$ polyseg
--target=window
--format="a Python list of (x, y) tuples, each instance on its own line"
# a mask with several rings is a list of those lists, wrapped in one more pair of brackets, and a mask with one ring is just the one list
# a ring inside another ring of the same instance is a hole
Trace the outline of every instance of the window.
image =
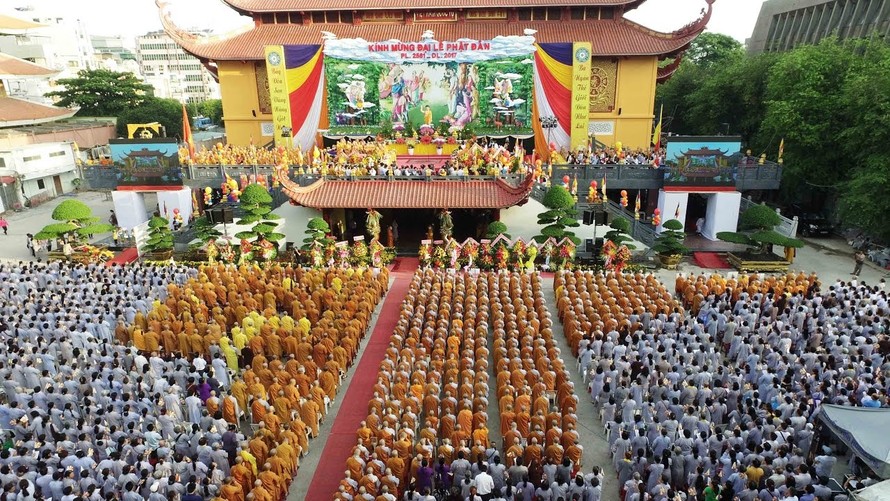
[(6, 163), (4, 158), (0, 158), (0, 167), (6, 167)]
[(349, 24), (353, 23), (353, 13), (350, 11), (342, 11), (344, 12), (340, 12), (340, 22), (343, 23), (347, 23)]
[(325, 13), (322, 11), (315, 11), (317, 12), (312, 12), (312, 22), (315, 23), (325, 23)]
[(23, 157), (23, 161), (25, 162), (29, 162), (38, 160), (42, 157), (39, 155), (35, 155), (33, 156), (27, 156)]
[(269, 13), (267, 14), (262, 14), (261, 17), (261, 22), (264, 24), (274, 24), (275, 22), (275, 17), (274, 13)]
[(66, 155), (66, 152), (64, 151), (57, 151), (49, 154), (49, 157), (61, 157)]
[(42, 190), (45, 189), (45, 184), (43, 179), (38, 179), (37, 182), (38, 189)]
[(584, 18), (584, 14), (585, 12), (584, 7), (572, 7), (571, 10), (571, 19), (574, 20), (583, 20)]
[(548, 8), (547, 11), (547, 19), (550, 20), (560, 20), (561, 18), (562, 12), (562, 8)]
[(614, 18), (614, 12), (612, 8), (610, 7), (601, 7), (599, 11), (599, 18), (602, 19), (606, 20), (610, 20)]

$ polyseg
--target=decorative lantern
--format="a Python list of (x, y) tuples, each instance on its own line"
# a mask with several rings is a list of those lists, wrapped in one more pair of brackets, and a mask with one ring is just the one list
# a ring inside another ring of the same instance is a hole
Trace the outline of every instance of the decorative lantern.
[(621, 190), (620, 194), (621, 196), (620, 200), (620, 204), (623, 208), (627, 208), (628, 204), (627, 190)]
[(661, 213), (660, 209), (656, 208), (653, 213), (653, 217), (652, 220), (653, 226), (657, 226), (656, 227), (660, 225), (661, 221), (660, 213)]

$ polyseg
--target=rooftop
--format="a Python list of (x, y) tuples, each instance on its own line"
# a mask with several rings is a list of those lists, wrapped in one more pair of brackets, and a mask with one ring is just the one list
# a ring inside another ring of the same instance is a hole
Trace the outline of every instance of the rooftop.
[(77, 111), (76, 109), (59, 108), (40, 104), (29, 101), (11, 97), (0, 97), (0, 127), (10, 127), (25, 126), (39, 124), (72, 117)]
[(530, 195), (533, 177), (529, 177), (518, 186), (512, 186), (502, 179), (490, 180), (457, 180), (445, 179), (425, 180), (330, 180), (323, 178), (308, 186), (302, 187), (290, 180), (282, 180), (283, 191), (298, 205), (315, 208), (356, 208), (373, 207), (378, 209), (395, 208), (441, 208), (464, 209), (505, 208), (524, 203)]
[(238, 11), (247, 13), (276, 12), (294, 12), (338, 10), (402, 10), (488, 8), (512, 8), (535, 7), (575, 6), (627, 6), (641, 3), (645, 0), (487, 0), (482, 4), (477, 0), (428, 0), (422, 3), (409, 0), (305, 0), (298, 2), (291, 0), (222, 0)]
[(44, 28), (46, 25), (33, 22), (2, 14), (0, 14), (0, 33), (5, 34), (9, 34), (20, 33), (31, 29)]
[(0, 53), (0, 79), (42, 78), (47, 78), (59, 73), (59, 71), (55, 70), (21, 59), (6, 54)]

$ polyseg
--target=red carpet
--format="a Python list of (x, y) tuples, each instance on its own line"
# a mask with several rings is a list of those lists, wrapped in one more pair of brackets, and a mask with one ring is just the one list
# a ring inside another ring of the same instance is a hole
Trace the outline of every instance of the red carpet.
[(694, 252), (694, 259), (697, 265), (702, 268), (713, 269), (731, 269), (732, 267), (721, 255), (715, 252)]
[(136, 248), (132, 247), (124, 250), (119, 254), (110, 260), (106, 262), (106, 266), (112, 266), (116, 264), (121, 265), (132, 263), (138, 259), (138, 252)]
[(417, 267), (417, 258), (399, 258), (395, 263), (393, 275), (394, 281), (387, 294), (374, 329), (337, 414), (325, 447), (321, 452), (314, 450), (310, 453), (321, 454), (319, 462), (308, 489), (306, 500), (329, 500), (336, 491), (345, 470), (345, 462), (351, 454), (352, 447), (356, 442), (356, 432), (361, 421), (367, 417), (367, 405), (372, 396), (377, 373), (400, 315), (401, 305), (407, 293), (413, 274)]

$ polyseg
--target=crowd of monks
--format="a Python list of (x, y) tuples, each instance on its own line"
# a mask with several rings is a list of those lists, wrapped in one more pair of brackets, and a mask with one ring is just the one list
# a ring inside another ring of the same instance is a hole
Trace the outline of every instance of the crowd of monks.
[(570, 347), (577, 358), (579, 354), (578, 349), (584, 335), (596, 332), (603, 333), (612, 331), (633, 332), (639, 328), (639, 321), (644, 313), (654, 316), (660, 314), (667, 314), (677, 311), (682, 312), (682, 308), (655, 276), (650, 274), (617, 274), (605, 275), (579, 271), (557, 275), (553, 281), (557, 299), (557, 311)]
[[(357, 431), (357, 441), (334, 499), (400, 499), (409, 490), (421, 495), (458, 489), (462, 482), (469, 484), (469, 462), (491, 464), (496, 488), (505, 481), (504, 469), (517, 464), (527, 464), (532, 481), (540, 481), (544, 464), (561, 464), (567, 458), (577, 471), (582, 462), (582, 451), (578, 443), (576, 408), (578, 400), (552, 336), (552, 322), (546, 308), (539, 276), (514, 273), (457, 274), (427, 269), (415, 273), (378, 375), (367, 416)], [(497, 403), (501, 418), (499, 423), (489, 423), (489, 374), (494, 374)]]
[(355, 359), (360, 342), (367, 330), (373, 310), (388, 287), (388, 271), (342, 269), (316, 270), (275, 266), (265, 269), (219, 265), (201, 267), (197, 277), (182, 285), (169, 284), (165, 300), (157, 300), (148, 315), (137, 313), (131, 325), (119, 323), (114, 334), (123, 343), (131, 342), (137, 349), (149, 353), (167, 354), (178, 352), (209, 361), (216, 377), (229, 391), (229, 395), (210, 394), (203, 402), (210, 417), (219, 416), (235, 426), (247, 419), (254, 431), (233, 461), (230, 477), (220, 489), (219, 497), (226, 501), (276, 501), (285, 497), (302, 455), (309, 451), (308, 437), (317, 437), (329, 403), (335, 398), (342, 376)]
[(776, 297), (786, 294), (810, 295), (817, 290), (820, 284), (817, 276), (814, 272), (808, 275), (802, 272), (794, 273), (789, 273), (781, 275), (740, 274), (736, 276), (727, 276), (715, 274), (688, 275), (678, 274), (675, 283), (675, 292), (678, 298), (682, 298), (684, 305), (694, 313), (698, 312), (704, 299), (710, 295), (720, 296), (726, 291), (731, 291), (731, 298), (733, 302), (738, 301), (741, 294), (745, 291), (750, 297), (758, 293), (762, 294), (773, 293)]

